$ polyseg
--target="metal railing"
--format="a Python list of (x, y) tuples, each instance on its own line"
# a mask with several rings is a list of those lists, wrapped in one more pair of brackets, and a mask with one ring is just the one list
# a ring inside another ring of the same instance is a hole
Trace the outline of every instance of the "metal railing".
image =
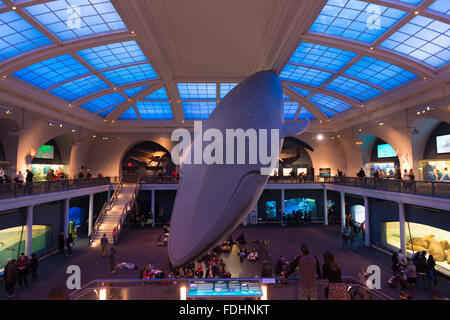
[(140, 188), (140, 179), (138, 176), (136, 184), (135, 189), (132, 195), (132, 199), (127, 202), (124, 207), (120, 216), (120, 218), (118, 222), (113, 230), (113, 235), (114, 243), (116, 243), (117, 242), (125, 220), (128, 214), (128, 213), (132, 211)]
[(0, 183), (0, 199), (14, 198), (34, 195), (38, 195), (57, 192), (67, 191), (98, 186), (107, 185), (111, 184), (114, 178), (106, 177), (101, 178), (72, 179), (55, 180), (51, 181), (26, 182), (24, 183)]
[[(110, 293), (105, 297), (108, 299), (126, 298), (119, 293), (123, 289), (127, 289), (127, 295), (129, 299), (149, 299), (145, 289), (156, 287), (158, 297), (153, 297), (153, 299), (179, 300), (179, 287), (187, 287), (190, 280), (201, 280), (201, 278), (165, 278), (163, 279), (103, 279), (91, 281), (79, 289), (71, 293), (67, 297), (68, 300), (86, 300), (99, 299), (99, 290), (104, 289)], [(298, 286), (298, 277), (289, 278), (275, 277), (273, 283), (265, 283), (269, 288), (269, 298), (285, 298), (289, 294), (293, 300), (297, 298), (293, 292), (292, 288)], [(392, 300), (394, 299), (378, 290), (370, 290), (363, 284), (351, 277), (342, 277), (345, 286), (349, 289), (352, 287), (358, 287), (366, 289), (369, 294), (371, 300)], [(327, 280), (320, 279), (316, 281), (318, 292), (318, 300), (325, 300), (323, 293), (328, 284)], [(225, 279), (216, 278), (212, 279), (205, 279), (203, 280), (224, 281), (254, 281), (262, 278), (227, 278)], [(170, 288), (174, 290), (158, 290), (158, 287)], [(280, 280), (286, 280), (282, 284)], [(132, 291), (134, 291), (135, 295), (131, 295)], [(115, 291), (115, 297), (112, 292)]]
[(123, 180), (121, 179), (120, 179), (115, 189), (113, 194), (109, 200), (109, 201), (105, 202), (95, 222), (91, 233), (89, 236), (89, 246), (91, 246), (93, 241), (96, 237), (98, 233), (100, 228), (100, 224), (102, 223), (105, 216), (108, 210), (110, 210), (114, 205), (122, 188), (123, 184)]

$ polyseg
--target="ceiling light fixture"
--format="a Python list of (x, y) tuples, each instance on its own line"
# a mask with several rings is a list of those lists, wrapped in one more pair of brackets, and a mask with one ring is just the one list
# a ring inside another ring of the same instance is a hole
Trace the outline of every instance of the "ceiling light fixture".
[(320, 141), (323, 140), (324, 136), (322, 134), (318, 134), (320, 135), (317, 135), (317, 139)]

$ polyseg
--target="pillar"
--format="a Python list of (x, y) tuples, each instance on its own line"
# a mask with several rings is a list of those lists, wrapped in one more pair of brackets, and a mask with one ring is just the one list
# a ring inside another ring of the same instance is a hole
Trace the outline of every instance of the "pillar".
[(344, 192), (340, 192), (341, 211), (341, 231), (343, 232), (345, 229), (345, 194)]
[(365, 216), (365, 244), (367, 247), (371, 246), (370, 235), (370, 221), (369, 208), (369, 204), (368, 197), (364, 197)]
[(324, 207), (324, 225), (328, 225), (328, 210), (327, 205), (328, 207), (327, 194), (327, 190), (325, 187), (324, 192), (324, 205), (323, 203)]
[(27, 209), (26, 222), (27, 230), (26, 237), (25, 242), (26, 240), (25, 247), (25, 255), (29, 257), (31, 257), (32, 251), (32, 237), (33, 217), (33, 206), (28, 206)]
[(406, 246), (405, 227), (405, 212), (404, 203), (398, 203), (399, 207), (399, 214), (400, 234), (400, 243), (401, 251), (404, 257), (406, 257)]
[(65, 199), (64, 202), (64, 217), (63, 221), (64, 221), (63, 229), (64, 233), (64, 237), (67, 238), (69, 233), (69, 205), (70, 199)]
[(151, 204), (152, 220), (152, 227), (155, 227), (155, 220), (156, 216), (155, 209), (155, 190), (152, 190), (151, 193)]
[(285, 206), (285, 189), (281, 189), (281, 225), (284, 226), (286, 225), (284, 220)]
[(90, 194), (89, 197), (89, 210), (88, 227), (88, 235), (90, 236), (92, 232), (93, 224), (93, 212), (94, 198), (94, 194)]

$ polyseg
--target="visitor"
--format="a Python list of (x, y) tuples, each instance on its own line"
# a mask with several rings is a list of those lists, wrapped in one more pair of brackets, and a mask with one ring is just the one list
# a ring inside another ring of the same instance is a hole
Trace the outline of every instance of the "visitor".
[(109, 241), (107, 237), (106, 233), (104, 233), (102, 238), (101, 239), (100, 243), (102, 248), (102, 257), (104, 258), (106, 254), (107, 246), (109, 245)]
[(29, 268), (29, 264), (30, 264), (28, 257), (25, 256), (22, 252), (16, 264), (17, 266), (18, 273), (19, 287), (21, 287), (23, 282), (26, 288), (28, 285), (28, 281), (27, 276)]
[(301, 255), (298, 261), (298, 274), (299, 278), (298, 291), (298, 300), (317, 300), (317, 295), (316, 276), (317, 272), (316, 263), (317, 265), (316, 259), (309, 254), (309, 250), (306, 245), (302, 244), (301, 247)]
[(63, 254), (64, 252), (65, 241), (64, 237), (64, 233), (63, 232), (59, 234), (58, 239), (59, 254)]
[(278, 276), (284, 271), (285, 266), (286, 266), (290, 264), (286, 261), (284, 256), (280, 256), (275, 267), (275, 275)]
[(410, 186), (410, 177), (407, 169), (404, 169), (403, 177), (404, 183), (404, 190), (406, 191)]
[(266, 260), (264, 260), (261, 274), (261, 278), (271, 278), (272, 276), (272, 269), (268, 263), (268, 261)]
[(437, 285), (437, 281), (435, 265), (436, 265), (433, 255), (432, 257), (431, 253), (428, 257), (427, 262), (427, 266), (428, 276), (436, 288)]
[(365, 176), (365, 172), (362, 167), (358, 173), (357, 172), (357, 177), (362, 178), (366, 177)]
[(424, 291), (427, 291), (428, 287), (429, 278), (428, 277), (428, 268), (426, 256), (426, 251), (421, 251), (416, 257), (415, 263), (417, 275), (417, 287), (421, 287)]
[(350, 296), (345, 285), (342, 280), (341, 271), (339, 264), (335, 260), (334, 256), (329, 252), (325, 252), (323, 256), (324, 260), (324, 263), (322, 267), (323, 278), (329, 281), (328, 285), (325, 289), (325, 297), (330, 300), (350, 300)]
[(110, 271), (111, 273), (115, 273), (115, 256), (117, 252), (115, 248), (113, 247), (111, 247), (110, 256), (109, 255), (110, 261)]
[(250, 261), (255, 261), (257, 260), (259, 256), (258, 255), (258, 251), (257, 253), (256, 248), (253, 248), (249, 254), (248, 253), (247, 259)]
[(407, 266), (404, 273), (407, 279), (407, 282), (410, 287), (414, 287), (415, 286), (417, 282), (417, 278), (416, 267), (413, 261), (409, 259), (408, 258)]
[(9, 258), (7, 261), (7, 265), (5, 266), (3, 280), (4, 278), (5, 286), (5, 291), (7, 295), (10, 299), (14, 298), (15, 286), (18, 279), (18, 272), (16, 264), (16, 260)]
[(345, 228), (342, 234), (342, 249), (345, 250), (345, 247), (349, 242), (351, 247), (351, 241), (350, 230), (349, 228)]
[(413, 169), (411, 168), (409, 172), (409, 179), (412, 181), (416, 180), (415, 179), (415, 177)]
[(92, 174), (90, 169), (87, 169), (86, 178), (89, 178), (87, 179), (92, 178)]
[(38, 260), (38, 259), (35, 253), (33, 253), (32, 252), (30, 261), (29, 266), (31, 273), (32, 277), (31, 281), (34, 282), (37, 278)]
[(399, 263), (398, 254), (399, 253), (395, 252), (392, 255), (392, 270), (394, 275), (397, 271), (399, 267)]
[(19, 184), (23, 184), (24, 178), (21, 171), (20, 170), (14, 179), (14, 183), (15, 182)]
[(73, 246), (73, 238), (71, 234), (69, 232), (67, 239), (65, 240), (65, 244), (67, 248), (68, 254), (68, 256), (72, 256), (72, 251), (71, 247)]
[(26, 193), (31, 194), (33, 193), (33, 178), (34, 174), (28, 169), (26, 171), (26, 179), (25, 177), (26, 183), (23, 194), (25, 195)]
[(245, 247), (245, 246), (247, 242), (243, 233), (241, 233), (241, 234), (237, 239), (236, 237), (236, 242), (238, 242), (240, 246), (241, 247)]
[(378, 169), (377, 168), (374, 172), (373, 176), (375, 179), (379, 179), (380, 178), (380, 174)]

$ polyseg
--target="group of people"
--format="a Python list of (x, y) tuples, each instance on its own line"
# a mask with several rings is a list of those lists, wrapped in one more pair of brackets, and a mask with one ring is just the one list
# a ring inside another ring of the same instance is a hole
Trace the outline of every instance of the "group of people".
[(296, 210), (298, 211), (293, 210), (291, 214), (287, 214), (286, 217), (285, 221), (289, 224), (311, 224), (312, 220), (312, 212), (308, 210), (303, 211), (301, 210)]
[[(396, 287), (401, 291), (406, 292), (406, 290), (413, 290), (416, 286), (420, 286), (425, 291), (430, 290), (437, 285), (436, 263), (432, 255), (427, 255), (427, 251), (418, 251), (410, 258), (405, 258), (400, 249), (398, 252), (394, 252), (392, 256), (392, 266), (393, 276), (389, 279), (388, 284), (391, 286)], [(406, 294), (406, 296), (411, 296), (411, 294)]]
[(14, 298), (15, 294), (15, 289), (17, 281), (20, 289), (23, 284), (26, 288), (28, 285), (28, 275), (31, 274), (31, 281), (33, 282), (37, 279), (38, 259), (35, 253), (31, 253), (31, 260), (22, 252), (18, 260), (10, 258), (8, 260), (4, 270), (4, 276), (5, 290), (6, 294), (10, 299)]

